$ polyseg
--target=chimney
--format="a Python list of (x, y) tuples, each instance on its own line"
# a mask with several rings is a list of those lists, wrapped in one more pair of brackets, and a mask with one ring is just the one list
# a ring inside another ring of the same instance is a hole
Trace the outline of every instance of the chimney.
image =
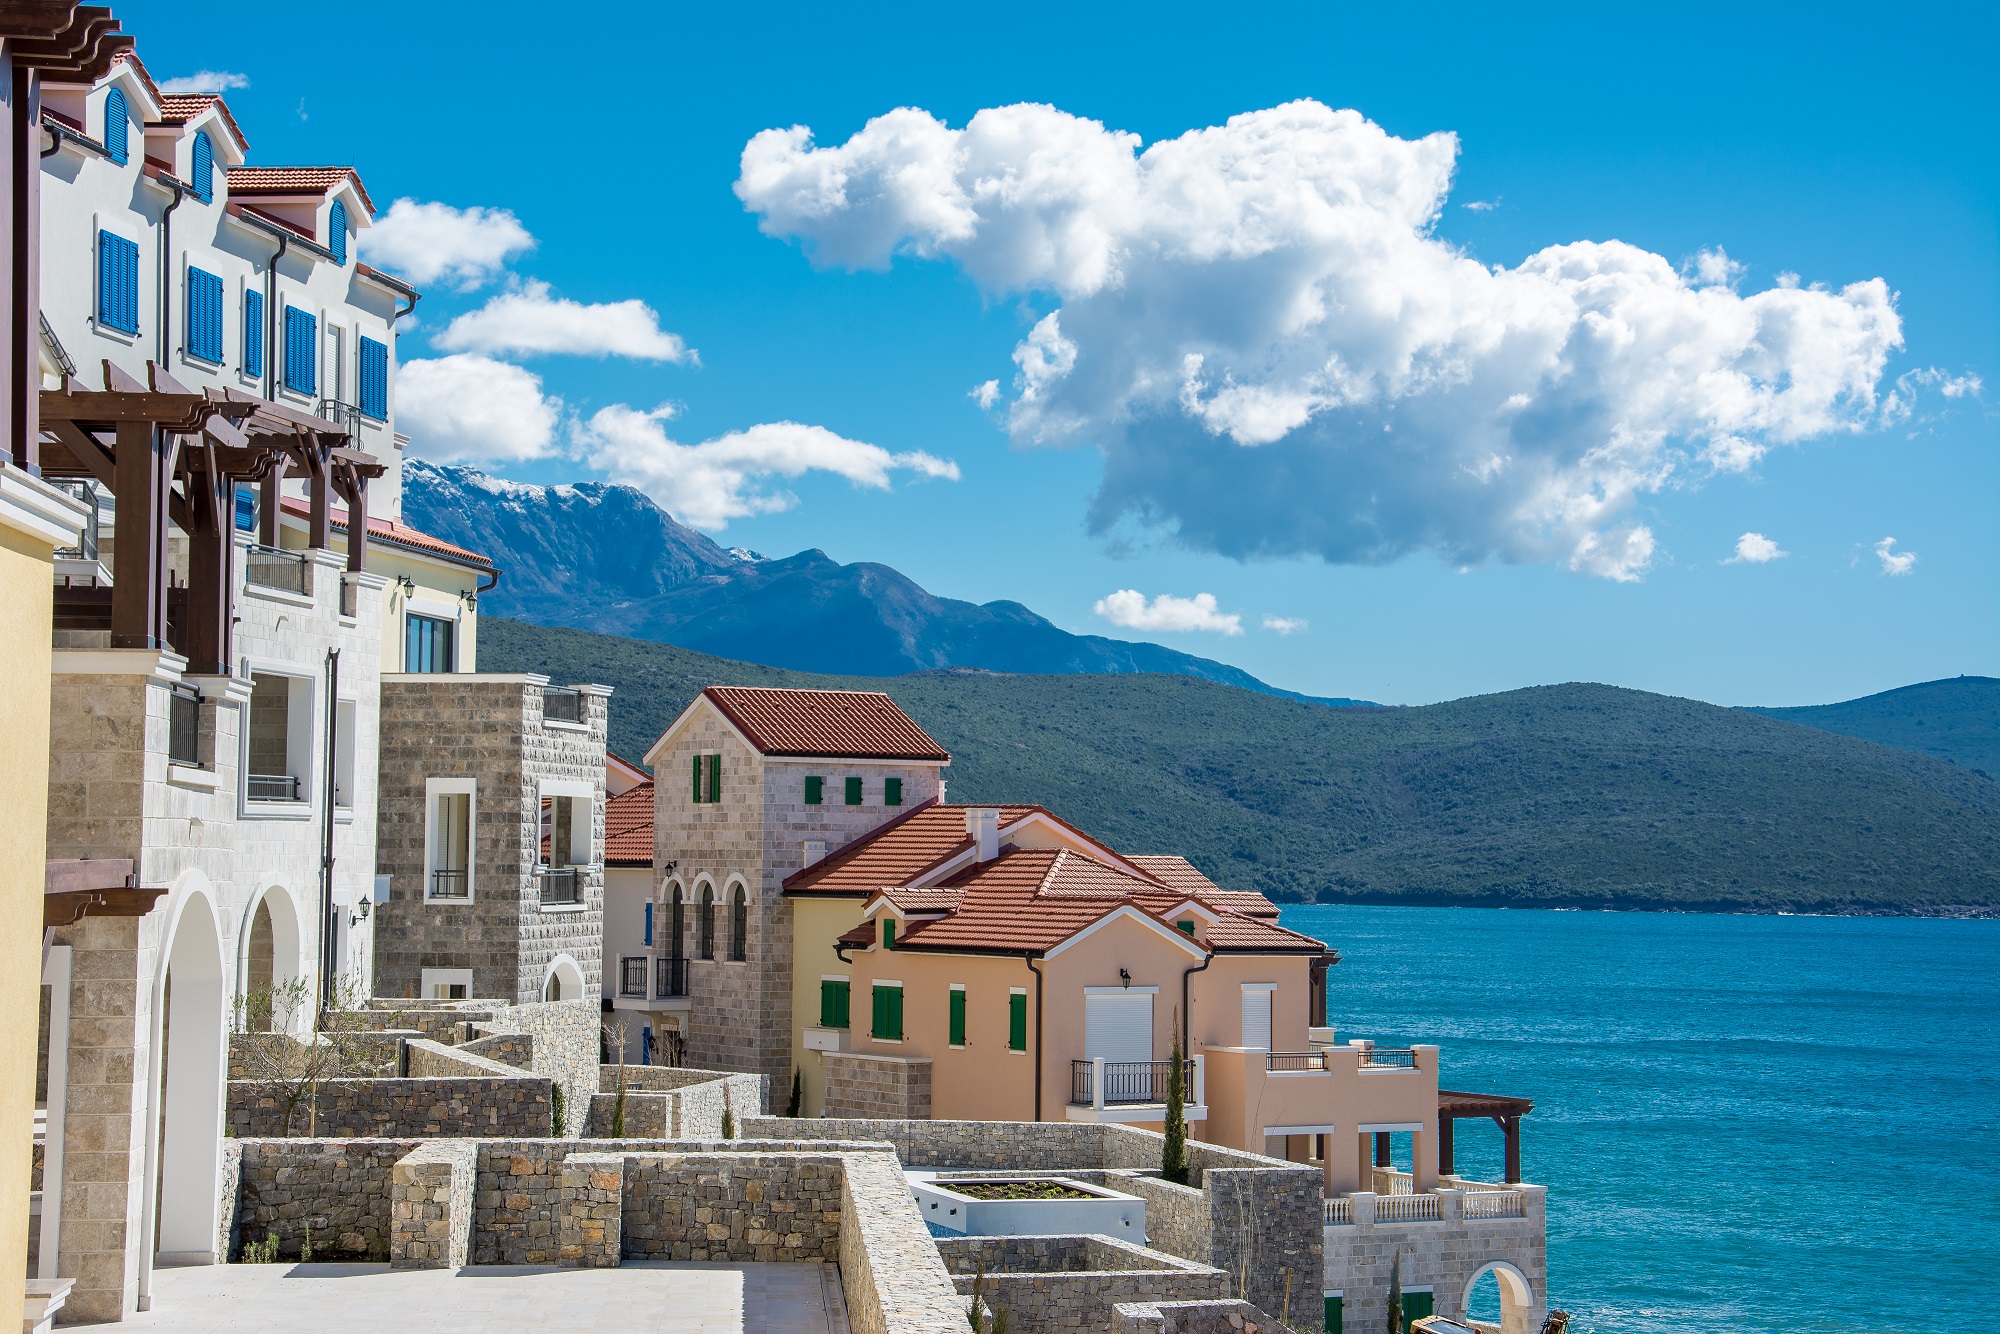
[(825, 857), (827, 850), (825, 840), (805, 840), (803, 846), (802, 867), (812, 866)]
[(977, 862), (992, 861), (998, 854), (998, 830), (999, 812), (997, 808), (985, 807), (967, 807), (965, 814), (967, 833), (974, 840), (975, 858)]

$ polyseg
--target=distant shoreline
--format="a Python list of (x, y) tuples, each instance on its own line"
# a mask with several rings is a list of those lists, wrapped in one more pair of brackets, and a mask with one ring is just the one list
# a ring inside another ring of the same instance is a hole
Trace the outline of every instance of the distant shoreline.
[(1723, 903), (1663, 905), (1614, 900), (1591, 903), (1568, 903), (1409, 896), (1360, 896), (1328, 900), (1276, 900), (1280, 909), (1316, 907), (1410, 907), (1532, 911), (1638, 913), (1691, 915), (1918, 918), (1933, 919), (2000, 920), (2000, 904), (1897, 907), (1869, 906), (1838, 909), (1822, 908), (1756, 907)]

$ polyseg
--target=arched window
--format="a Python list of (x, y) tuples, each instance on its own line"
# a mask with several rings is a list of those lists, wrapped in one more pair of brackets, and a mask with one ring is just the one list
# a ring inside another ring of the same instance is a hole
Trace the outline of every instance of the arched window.
[(715, 917), (715, 896), (712, 886), (704, 886), (701, 897), (698, 928), (699, 934), (699, 958), (714, 959)]
[(667, 948), (669, 956), (677, 959), (683, 957), (685, 945), (685, 909), (682, 887), (676, 883), (672, 888), (669, 908)]
[(348, 225), (347, 212), (342, 201), (336, 200), (330, 206), (328, 220), (328, 248), (337, 264), (345, 265), (347, 258), (347, 239)]
[(204, 131), (198, 131), (195, 137), (192, 152), (192, 165), (190, 186), (195, 197), (203, 203), (212, 203), (214, 168), (213, 147), (209, 135)]
[(747, 903), (745, 891), (740, 884), (733, 892), (730, 908), (731, 912), (730, 937), (730, 960), (739, 962), (747, 961)]
[(122, 90), (114, 87), (108, 92), (104, 106), (104, 121), (103, 142), (108, 155), (113, 162), (123, 165), (128, 162), (129, 108), (126, 97)]
[(546, 983), (544, 997), (545, 1001), (559, 1001), (563, 999), (561, 978), (559, 974), (551, 974)]

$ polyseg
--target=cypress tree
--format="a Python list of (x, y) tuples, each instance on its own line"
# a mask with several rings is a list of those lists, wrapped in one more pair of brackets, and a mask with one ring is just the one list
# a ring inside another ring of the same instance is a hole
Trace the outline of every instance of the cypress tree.
[(1171, 1055), (1167, 1086), (1164, 1130), (1165, 1136), (1161, 1169), (1162, 1179), (1184, 1185), (1188, 1183), (1187, 1145), (1185, 1111), (1186, 1094), (1184, 1068), (1185, 1061), (1180, 1034), (1179, 1012), (1176, 1006), (1173, 1021)]

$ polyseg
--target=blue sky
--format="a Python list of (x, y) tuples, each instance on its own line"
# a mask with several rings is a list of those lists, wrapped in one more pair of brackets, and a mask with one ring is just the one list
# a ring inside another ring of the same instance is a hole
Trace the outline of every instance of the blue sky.
[[(398, 349), (404, 364), (475, 356), (539, 376), (546, 442), (480, 466), (530, 482), (603, 477), (588, 460), (657, 456), (642, 479), (696, 507), (787, 495), (797, 503), (709, 529), (724, 544), (889, 563), (945, 597), (1020, 600), (1068, 629), (1149, 639), (1230, 662), (1290, 689), (1408, 703), (1580, 678), (1735, 703), (1813, 704), (1960, 672), (2000, 674), (2000, 229), (1996, 229), (1997, 14), (1990, 6), (1570, 8), (1431, 7), (1407, 20), (1381, 7), (784, 6), (576, 10), (575, 30), (552, 31), (545, 6), (351, 6), (332, 27), (315, 8), (135, 3), (117, 9), (156, 78), (222, 70), (248, 79), (227, 94), (260, 163), (353, 162), (374, 198), (506, 210), (534, 240), (469, 287), (437, 277)], [(1634, 348), (1606, 342), (1559, 385), (1483, 348), (1482, 302), (1532, 332), (1557, 288), (1521, 267), (1545, 247), (1615, 241), (1575, 262), (1633, 272)], [(1055, 160), (1054, 204), (997, 213), (905, 171), (890, 216), (863, 203), (919, 140), (1016, 173)], [(511, 292), (519, 302), (644, 303), (653, 313), (582, 311), (565, 337), (646, 355), (526, 351), (486, 304)], [(1758, 404), (1676, 362), (1758, 309), (1822, 331), (1714, 363), (1747, 371)], [(1359, 240), (1272, 219), (1268, 202), (1346, 178), (1298, 165), (1320, 149), (1358, 172)], [(1366, 125), (1296, 110), (1191, 143), (1127, 191), (1113, 130), (1156, 144), (1303, 99), (1361, 113)], [(1449, 316), (1289, 323), (1287, 299), (1361, 285), (1416, 308), (1443, 291)], [(1219, 162), (1254, 133), (1271, 193), (1226, 225), (1194, 222)], [(1242, 631), (1122, 629), (1093, 609), (1119, 590), (1215, 602), (1150, 612)], [(1021, 249), (1069, 224), (1108, 237), (1109, 280), (1057, 233), (1054, 260)], [(754, 135), (809, 126), (812, 143), (765, 141), (770, 175), (734, 191)], [(1398, 231), (1395, 207), (1450, 171), (1434, 221)], [(1074, 370), (1031, 384), (1017, 376), (1017, 349), (1074, 353)], [(1239, 265), (1202, 247), (1275, 233), (1270, 252)], [(900, 140), (868, 122), (904, 106), (928, 115)], [(782, 458), (834, 459), (835, 470), (764, 476)], [(1012, 119), (988, 109), (1045, 102), (1067, 117)], [(1816, 375), (1848, 384), (1844, 398), (1801, 402)], [(1657, 434), (1602, 460), (1596, 435)], [(1428, 339), (1412, 363), (1385, 349), (1412, 329)], [(837, 167), (853, 187), (833, 205), (814, 193)], [(469, 382), (433, 374), (431, 407)], [(1189, 193), (1164, 192), (1170, 160)], [(828, 434), (755, 432), (781, 422)]]

